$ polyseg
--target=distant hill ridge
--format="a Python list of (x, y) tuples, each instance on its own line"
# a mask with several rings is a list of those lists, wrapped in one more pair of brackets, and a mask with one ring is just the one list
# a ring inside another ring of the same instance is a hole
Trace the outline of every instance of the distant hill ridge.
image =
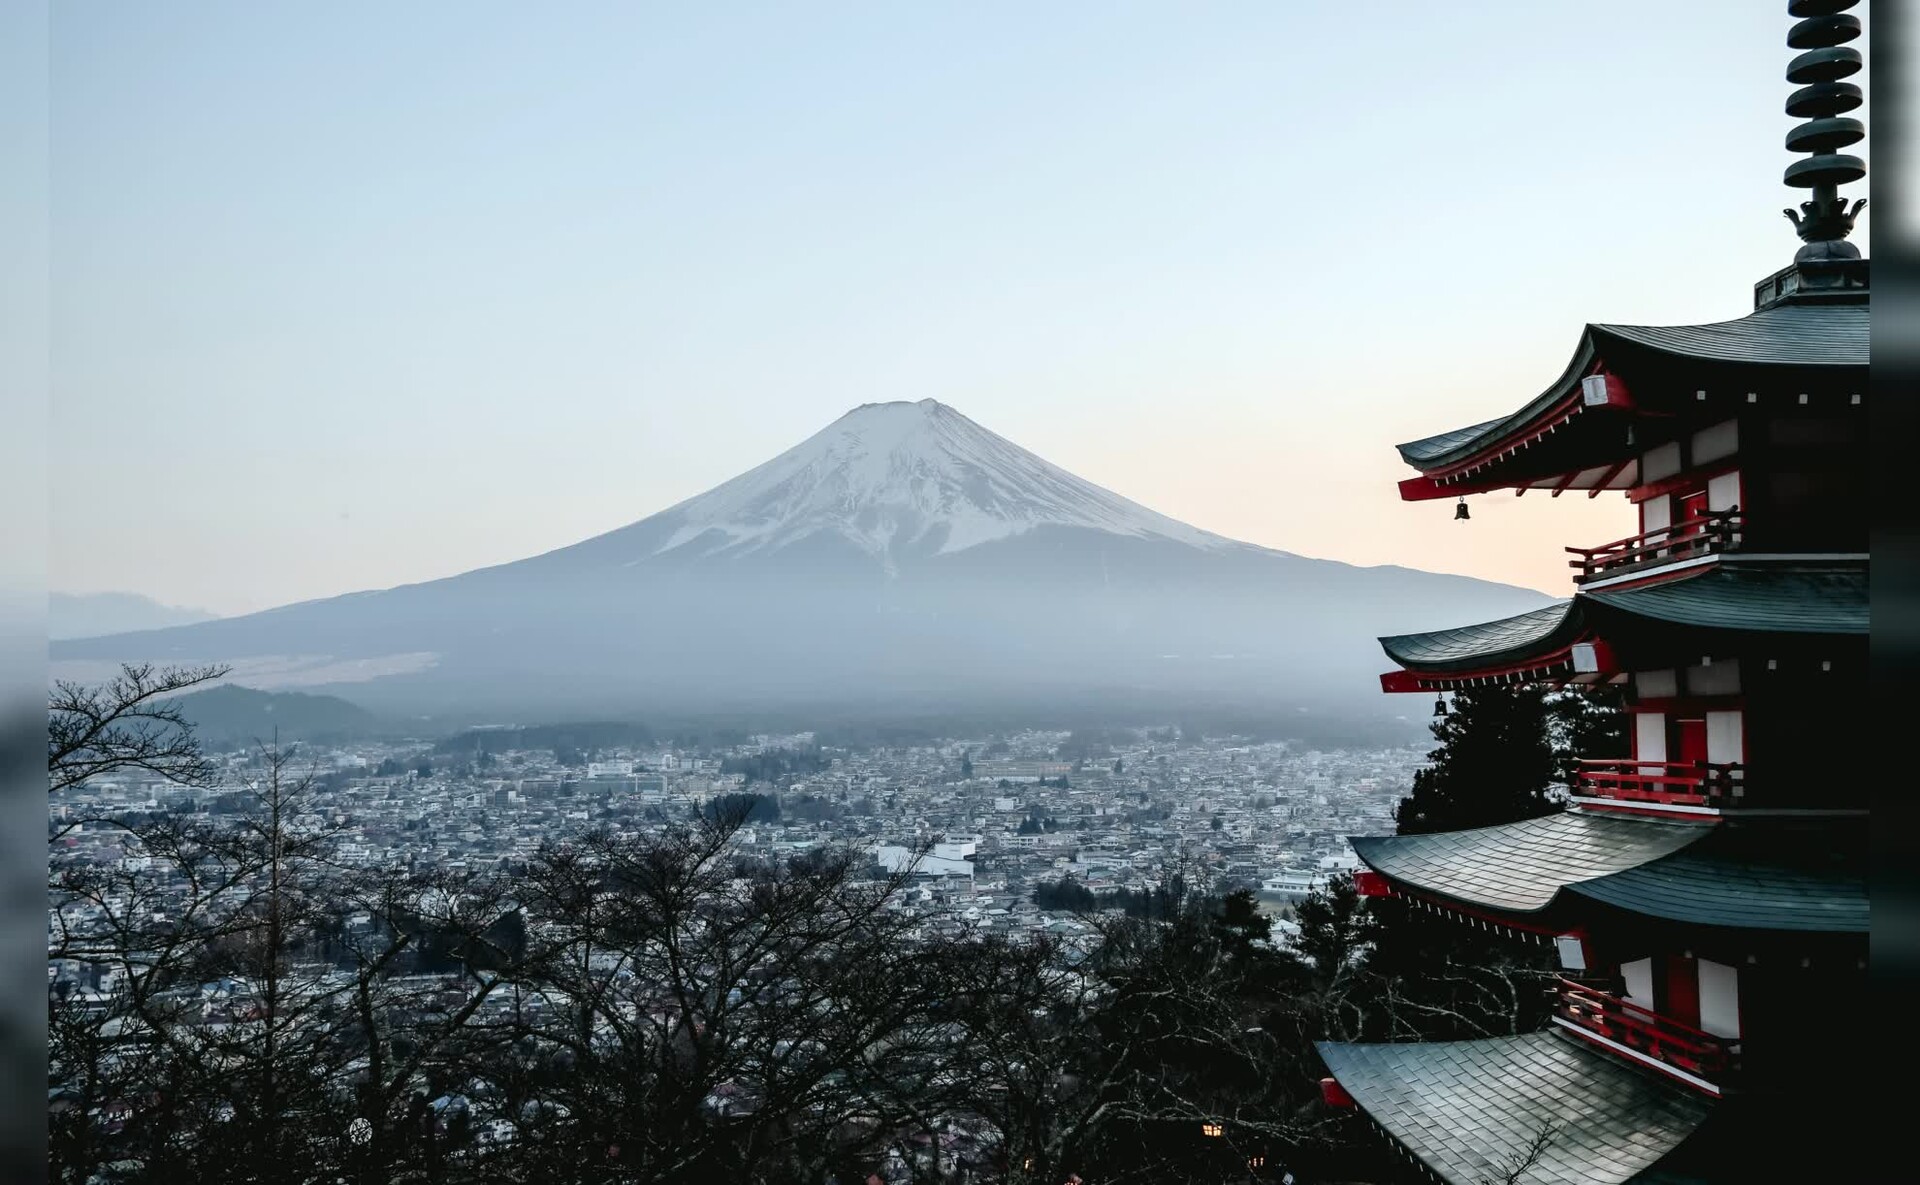
[(48, 596), (48, 637), (57, 640), (110, 635), (214, 620), (216, 615), (201, 609), (170, 606), (140, 594), (120, 592), (78, 594), (54, 592)]
[(365, 739), (390, 734), (393, 730), (387, 721), (364, 708), (333, 695), (290, 692), (270, 692), (227, 683), (180, 697), (175, 703), (205, 744), (215, 747), (231, 747), (272, 741), (276, 734), (281, 741)]

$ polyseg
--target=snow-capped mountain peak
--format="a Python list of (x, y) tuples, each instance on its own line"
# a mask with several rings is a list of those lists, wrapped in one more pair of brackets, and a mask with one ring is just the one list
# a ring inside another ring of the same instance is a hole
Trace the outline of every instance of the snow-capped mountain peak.
[(1124, 536), (1167, 539), (1211, 550), (1246, 546), (1169, 518), (1073, 475), (984, 428), (947, 405), (928, 399), (863, 405), (847, 413), (819, 433), (760, 466), (664, 512), (677, 526), (659, 545), (655, 555), (694, 545), (702, 554), (779, 548), (825, 531), (836, 534), (886, 562), (899, 547), (917, 545), (939, 553), (958, 551), (1046, 526), (1081, 527)]

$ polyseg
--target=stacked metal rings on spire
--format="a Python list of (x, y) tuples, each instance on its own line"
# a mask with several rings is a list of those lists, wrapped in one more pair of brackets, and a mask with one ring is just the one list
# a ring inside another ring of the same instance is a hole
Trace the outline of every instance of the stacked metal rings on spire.
[(1833, 193), (1834, 187), (1862, 179), (1867, 169), (1861, 157), (1837, 151), (1865, 138), (1865, 124), (1844, 114), (1860, 107), (1865, 98), (1860, 86), (1845, 80), (1863, 68), (1861, 52), (1845, 44), (1858, 38), (1863, 30), (1859, 18), (1847, 12), (1858, 0), (1788, 0), (1788, 15), (1799, 19), (1788, 32), (1788, 47), (1803, 51), (1791, 60), (1785, 78), (1800, 87), (1786, 101), (1786, 114), (1807, 120), (1788, 132), (1785, 145), (1790, 152), (1810, 154), (1786, 168), (1783, 181), (1789, 186)]

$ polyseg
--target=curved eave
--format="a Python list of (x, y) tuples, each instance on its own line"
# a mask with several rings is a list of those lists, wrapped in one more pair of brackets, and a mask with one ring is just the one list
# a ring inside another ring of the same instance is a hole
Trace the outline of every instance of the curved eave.
[(1367, 866), (1404, 891), (1521, 919), (1547, 909), (1566, 886), (1620, 873), (1674, 853), (1706, 837), (1714, 825), (1565, 811), (1512, 824), (1423, 835), (1348, 838), (1355, 852)]
[(1713, 1112), (1715, 1102), (1550, 1032), (1469, 1041), (1385, 1044), (1316, 1043), (1330, 1072), (1368, 1117), (1430, 1172), (1450, 1185), (1470, 1185), (1506, 1179), (1544, 1129), (1555, 1133), (1524, 1176), (1536, 1185), (1616, 1185), (1639, 1178), (1687, 1140)]
[(1441, 473), (1508, 448), (1518, 447), (1528, 435), (1578, 413), (1580, 381), (1594, 368), (1596, 357), (1590, 326), (1583, 333), (1572, 358), (1558, 378), (1540, 394), (1518, 410), (1506, 416), (1395, 446), (1404, 462), (1426, 475)]
[(1515, 680), (1552, 677), (1571, 667), (1570, 648), (1587, 635), (1574, 601), (1568, 600), (1495, 621), (1441, 630), (1378, 638), (1385, 655), (1414, 677), (1383, 676), (1383, 687), (1389, 691), (1429, 690), (1443, 682), (1457, 682), (1460, 678)]
[(1738, 633), (1865, 636), (1870, 623), (1869, 580), (1865, 564), (1819, 565), (1728, 560), (1670, 575), (1653, 574), (1643, 583), (1578, 593), (1574, 598), (1508, 618), (1448, 629), (1378, 638), (1385, 655), (1403, 669), (1381, 677), (1387, 692), (1431, 691), (1496, 682), (1555, 682), (1575, 679), (1574, 646), (1590, 644), (1598, 667), (1611, 663), (1611, 649), (1650, 626), (1729, 631)]
[(1728, 825), (1684, 851), (1618, 873), (1568, 886), (1570, 893), (1643, 917), (1688, 925), (1745, 931), (1865, 935), (1869, 929), (1869, 893), (1862, 870), (1867, 860), (1864, 826), (1853, 824), (1795, 826), (1757, 823), (1749, 826)]
[(1625, 587), (1582, 592), (1574, 600), (1590, 602), (1613, 614), (1670, 625), (1751, 633), (1866, 635), (1870, 622), (1869, 573), (1864, 565), (1741, 564), (1730, 559), (1682, 576)]
[(1780, 305), (1729, 321), (1694, 325), (1650, 326), (1615, 324), (1590, 325), (1587, 332), (1600, 348), (1619, 342), (1658, 352), (1673, 361), (1743, 366), (1845, 369), (1869, 367), (1871, 354), (1870, 307), (1865, 301), (1854, 303)]
[[(1495, 488), (1618, 489), (1631, 487), (1638, 477), (1625, 469), (1610, 472), (1605, 462), (1622, 450), (1615, 419), (1582, 415), (1593, 410), (1631, 410), (1627, 384), (1609, 370), (1637, 374), (1650, 364), (1663, 369), (1735, 368), (1744, 374), (1774, 370), (1865, 371), (1869, 361), (1870, 316), (1867, 304), (1783, 304), (1728, 322), (1673, 326), (1590, 324), (1583, 331), (1573, 357), (1556, 381), (1513, 414), (1396, 446), (1403, 461), (1423, 475), (1399, 483), (1405, 500), (1445, 497)], [(1608, 446), (1597, 455), (1574, 444), (1550, 453), (1537, 447), (1557, 433), (1597, 433)], [(1583, 381), (1596, 375), (1594, 390), (1583, 392)]]

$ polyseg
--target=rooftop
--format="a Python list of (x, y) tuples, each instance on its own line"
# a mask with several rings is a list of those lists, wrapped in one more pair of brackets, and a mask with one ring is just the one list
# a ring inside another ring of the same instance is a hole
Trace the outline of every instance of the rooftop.
[(1521, 1178), (1533, 1185), (1613, 1185), (1638, 1179), (1690, 1136), (1716, 1105), (1709, 1099), (1549, 1032), (1471, 1041), (1392, 1044), (1319, 1043), (1318, 1049), (1332, 1073), (1370, 1118), (1448, 1185), (1471, 1185), (1507, 1179), (1537, 1136), (1546, 1132), (1548, 1141), (1539, 1159)]

